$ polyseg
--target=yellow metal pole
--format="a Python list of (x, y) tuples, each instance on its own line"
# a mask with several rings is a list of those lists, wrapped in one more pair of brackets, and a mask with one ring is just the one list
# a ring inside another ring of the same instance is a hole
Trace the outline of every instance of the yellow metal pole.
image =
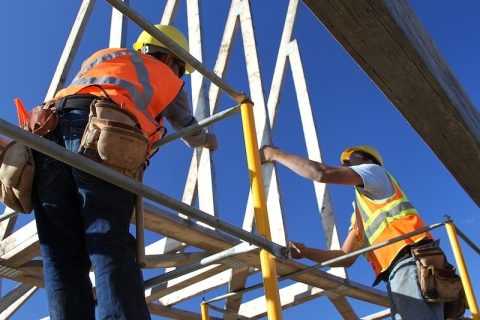
[[(271, 236), (266, 205), (266, 199), (261, 168), (257, 139), (252, 107), (252, 103), (242, 103), (241, 108), (242, 122), (245, 142), (248, 167), (250, 175), (252, 197), (258, 235), (263, 236), (268, 240), (271, 240)], [(269, 320), (279, 320), (283, 319), (279, 293), (278, 282), (274, 257), (267, 251), (262, 249), (260, 252), (260, 259), (266, 299), (267, 314)]]
[(203, 303), (206, 301), (203, 299), (202, 298), (201, 308), (201, 312), (202, 320), (209, 320), (208, 304)]
[(469, 308), (472, 314), (474, 320), (479, 320), (478, 308), (471, 282), (466, 266), (461, 248), (459, 244), (458, 239), (455, 228), (453, 222), (449, 222), (445, 224), (447, 232), (450, 241), (454, 256), (459, 272), (461, 278)]

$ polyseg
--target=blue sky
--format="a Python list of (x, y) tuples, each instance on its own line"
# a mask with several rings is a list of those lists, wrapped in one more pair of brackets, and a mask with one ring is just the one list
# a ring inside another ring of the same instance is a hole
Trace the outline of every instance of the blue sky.
[[(300, 4), (294, 36), (299, 45), (324, 162), (332, 165), (339, 164), (339, 154), (347, 147), (360, 144), (371, 144), (381, 152), (387, 169), (395, 176), (427, 224), (442, 222), (445, 214), (450, 215), (458, 227), (476, 244), (480, 245), (479, 225), (480, 213), (476, 205), (402, 116), (305, 6)], [(18, 0), (4, 3), (0, 23), (4, 48), (0, 53), (3, 66), (0, 76), (3, 90), (0, 99), (3, 119), (16, 124), (17, 120), (13, 99), (21, 98), (28, 110), (43, 102), (70, 30), (81, 4), (80, 0), (63, 1), (59, 0), (36, 1)], [(472, 0), (456, 1), (413, 0), (410, 4), (426, 28), (475, 105), (480, 106), (480, 48), (479, 1)], [(218, 135), (219, 149), (215, 152), (220, 218), (238, 226), (242, 225), (249, 184), (240, 118), (235, 116), (215, 125), (214, 133)], [(288, 232), (291, 239), (322, 248), (324, 243), (320, 220), (311, 182), (299, 177), (282, 167), (278, 167)], [(267, 100), (288, 1), (251, 1), (264, 91)], [(192, 151), (181, 142), (175, 142), (162, 148), (147, 171), (146, 184), (176, 198), (181, 198)], [(275, 144), (286, 151), (307, 156), (290, 70), (288, 70), (281, 98), (278, 119), (273, 139)], [(108, 46), (111, 6), (105, 1), (98, 0), (75, 61), (67, 84), (84, 59), (97, 50)], [(204, 29), (205, 66), (213, 69), (230, 3), (224, 0), (202, 0)], [(330, 186), (342, 242), (347, 233), (353, 194), (352, 187)], [(238, 35), (226, 81), (238, 91), (249, 92), (240, 33)], [(340, 319), (339, 314), (324, 297), (284, 311), (284, 319), (310, 318), (321, 309), (325, 319)], [(44, 290), (40, 290), (11, 319), (40, 319), (47, 316)], [(159, 23), (166, 1), (130, 0), (130, 5), (152, 23)], [(348, 270), (351, 280), (367, 285), (373, 283), (373, 273), (368, 263), (361, 258)], [(480, 257), (461, 241), (474, 290), (480, 290), (480, 274), (473, 268), (480, 263)], [(360, 318), (384, 308), (349, 299)], [(444, 250), (453, 262), (447, 236), (443, 228), (433, 231), (434, 236), (441, 238)], [(181, 3), (175, 26), (186, 33), (185, 2)], [(130, 21), (127, 44), (133, 44), (141, 30)], [(235, 102), (223, 94), (219, 110), (233, 107)], [(17, 225), (22, 226), (31, 220), (34, 215), (22, 215)], [(16, 283), (4, 280), (2, 296)], [(199, 313), (198, 303), (180, 306)], [(208, 300), (225, 291), (219, 291), (205, 296)], [(186, 89), (190, 93), (190, 82), (186, 77)], [(159, 240), (159, 236), (149, 235), (150, 240)], [(251, 296), (263, 294), (260, 290)]]

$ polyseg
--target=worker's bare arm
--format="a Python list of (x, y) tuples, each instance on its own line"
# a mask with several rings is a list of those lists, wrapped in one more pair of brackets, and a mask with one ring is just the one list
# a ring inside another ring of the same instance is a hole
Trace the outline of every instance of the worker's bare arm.
[[(359, 246), (355, 239), (355, 232), (352, 230), (347, 237), (345, 242), (340, 250), (325, 250), (314, 248), (309, 247), (304, 244), (299, 242), (295, 242), (291, 241), (289, 244), (291, 253), (293, 259), (298, 259), (305, 258), (313, 261), (318, 263), (322, 263), (328, 260), (340, 257), (346, 254), (359, 250)], [(336, 267), (350, 267), (356, 260), (358, 256), (355, 256), (335, 263), (330, 266)]]
[(339, 184), (346, 185), (363, 185), (363, 180), (355, 171), (348, 167), (340, 166), (330, 166), (285, 152), (275, 147), (267, 145), (262, 147), (259, 152), (262, 164), (270, 162), (277, 162), (285, 166), (301, 176), (318, 182)]

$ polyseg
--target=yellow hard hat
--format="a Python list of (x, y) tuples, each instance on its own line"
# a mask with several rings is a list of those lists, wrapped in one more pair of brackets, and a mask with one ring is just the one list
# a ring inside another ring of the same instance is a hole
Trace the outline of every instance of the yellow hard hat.
[(366, 153), (367, 153), (373, 157), (379, 162), (382, 167), (383, 165), (383, 160), (379, 152), (374, 148), (370, 146), (366, 145), (360, 145), (353, 147), (349, 148), (342, 152), (340, 160), (341, 160), (342, 164), (344, 160), (350, 157), (350, 155), (356, 151), (362, 151)]
[[(161, 31), (177, 44), (189, 53), (189, 45), (187, 40), (185, 36), (179, 30), (172, 26), (158, 24), (154, 26)], [(165, 45), (145, 31), (143, 31), (139, 36), (137, 40), (133, 45), (134, 50), (141, 51), (144, 46), (148, 45), (152, 45), (168, 49)], [(185, 67), (186, 75), (195, 71), (195, 70), (192, 66), (186, 63)]]

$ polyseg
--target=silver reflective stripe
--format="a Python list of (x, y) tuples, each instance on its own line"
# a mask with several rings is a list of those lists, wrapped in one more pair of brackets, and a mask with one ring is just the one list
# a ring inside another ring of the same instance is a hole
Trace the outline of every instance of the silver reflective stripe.
[[(393, 207), (388, 211), (382, 212), (376, 215), (375, 219), (365, 231), (367, 238), (371, 238), (380, 226), (387, 218), (391, 218), (396, 216), (402, 212), (409, 209), (414, 209), (413, 205), (409, 201), (405, 202), (401, 202)], [(366, 214), (363, 210), (363, 208), (359, 207), (362, 217)]]
[[(72, 85), (109, 84), (120, 86), (126, 90), (130, 95), (136, 108), (142, 112), (152, 123), (156, 123), (153, 117), (147, 112), (147, 108), (152, 99), (153, 93), (153, 89), (150, 83), (148, 72), (143, 62), (143, 57), (141, 56), (135, 51), (127, 50), (129, 51), (123, 51), (106, 54), (96, 59), (83, 67), (72, 82)], [(93, 77), (83, 78), (79, 78), (87, 71), (101, 63), (124, 55), (129, 55), (132, 63), (135, 68), (138, 79), (143, 88), (142, 94), (133, 83), (125, 80), (113, 77), (105, 77), (97, 78)]]
[[(369, 215), (364, 211), (362, 206), (361, 205), (359, 200), (357, 198), (356, 203), (356, 207), (360, 213), (363, 222), (367, 222), (369, 219)], [(357, 220), (358, 218), (358, 213), (357, 215)]]
[(83, 67), (77, 74), (74, 79), (74, 80), (80, 77), (86, 72), (92, 68), (96, 66), (102, 62), (113, 59), (120, 56), (130, 55), (137, 52), (128, 50), (126, 51), (119, 51), (103, 55), (94, 60), (88, 64), (83, 66)]

